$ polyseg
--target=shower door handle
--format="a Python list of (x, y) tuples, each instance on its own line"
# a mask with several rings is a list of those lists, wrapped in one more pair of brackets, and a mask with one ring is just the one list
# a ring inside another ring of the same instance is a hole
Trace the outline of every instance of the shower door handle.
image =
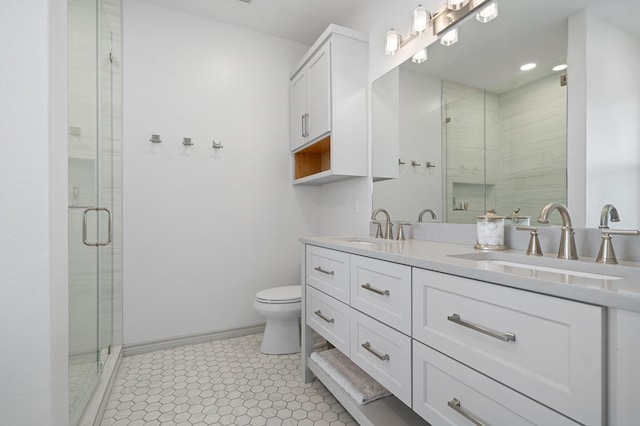
[[(92, 207), (84, 210), (83, 217), (82, 235), (83, 241), (85, 245), (94, 247), (105, 246), (111, 243), (113, 235), (112, 231), (113, 223), (113, 217), (112, 213), (108, 208), (100, 207)], [(95, 211), (97, 214), (101, 211), (107, 212), (108, 216), (108, 234), (106, 242), (99, 242), (101, 241), (92, 242), (88, 241), (87, 236), (87, 216), (89, 211)]]

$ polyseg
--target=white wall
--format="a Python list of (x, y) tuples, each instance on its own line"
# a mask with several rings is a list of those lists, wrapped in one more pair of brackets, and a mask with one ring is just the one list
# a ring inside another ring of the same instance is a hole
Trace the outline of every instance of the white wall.
[[(399, 157), (406, 164), (397, 166), (399, 175), (397, 179), (384, 180), (375, 183), (374, 206), (388, 209), (393, 219), (408, 221), (416, 221), (421, 210), (427, 208), (436, 211), (438, 217), (442, 219), (441, 104), (441, 80), (400, 68), (399, 89), (399, 126), (400, 140)], [(429, 160), (436, 168), (427, 168), (425, 164)], [(412, 160), (421, 165), (415, 167), (410, 164)], [(431, 216), (427, 215), (424, 221), (431, 221)]]
[(590, 9), (587, 13), (586, 37), (588, 41), (586, 55), (588, 71), (587, 76), (586, 122), (587, 126), (586, 153), (587, 178), (586, 185), (586, 225), (592, 228), (599, 225), (600, 209), (603, 205), (611, 203), (616, 205), (620, 214), (621, 221), (617, 228), (632, 229), (640, 227), (640, 80), (637, 75), (640, 64), (640, 37), (623, 30), (615, 23), (609, 22)]
[[(300, 236), (321, 233), (319, 204), (322, 188), (291, 185), (289, 142), (289, 74), (306, 50), (307, 46), (184, 14), (136, 0), (126, 0), (124, 7), (124, 311), (125, 345), (261, 324), (264, 320), (253, 310), (254, 295), (258, 290), (274, 286), (300, 284)], [(154, 145), (148, 141), (152, 133), (162, 135), (163, 143)], [(213, 139), (222, 141), (224, 148), (217, 151), (210, 147)], [(191, 137), (195, 145), (187, 148), (181, 144), (183, 137)]]
[(67, 425), (67, 361), (66, 202), (66, 1), (39, 0), (27, 2), (0, 2), (0, 53), (3, 63), (0, 69), (0, 125), (3, 140), (0, 144), (0, 180), (2, 187), (0, 194), (0, 339), (4, 344), (0, 357), (0, 411), (3, 425)]

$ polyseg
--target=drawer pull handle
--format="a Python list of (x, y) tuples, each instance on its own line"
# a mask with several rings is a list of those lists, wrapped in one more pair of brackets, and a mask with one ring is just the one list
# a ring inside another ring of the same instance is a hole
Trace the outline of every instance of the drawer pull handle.
[(379, 359), (383, 361), (389, 361), (391, 357), (387, 354), (382, 355), (373, 349), (372, 350), (370, 343), (368, 342), (364, 342), (361, 346)]
[(324, 274), (330, 275), (332, 276), (334, 275), (334, 271), (329, 271), (325, 270), (322, 268), (318, 266), (313, 269)]
[(384, 290), (384, 291), (371, 287), (370, 283), (366, 283), (366, 284), (361, 285), (362, 288), (370, 291), (380, 295), (390, 295), (390, 294), (389, 290)]
[(322, 319), (328, 323), (333, 323), (335, 322), (333, 318), (329, 318), (322, 314), (321, 310), (314, 311), (314, 313)]
[(516, 335), (510, 332), (504, 333), (497, 332), (471, 322), (465, 321), (461, 319), (460, 315), (455, 313), (447, 317), (448, 320), (471, 329), (485, 334), (505, 342), (516, 341)]
[(469, 413), (461, 407), (461, 403), (457, 398), (453, 398), (452, 400), (447, 403), (449, 407), (464, 417), (475, 425), (480, 426), (485, 426), (487, 425), (476, 418), (476, 417)]

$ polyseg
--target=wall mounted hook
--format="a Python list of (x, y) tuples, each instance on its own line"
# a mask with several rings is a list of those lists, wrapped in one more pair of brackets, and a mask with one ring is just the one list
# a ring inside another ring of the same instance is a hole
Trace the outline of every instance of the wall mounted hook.
[(195, 144), (192, 141), (192, 139), (184, 136), (182, 144), (185, 146), (192, 146)]
[(221, 141), (216, 142), (214, 139), (212, 143), (212, 148), (215, 149), (222, 149), (223, 147)]
[(404, 165), (407, 163), (403, 162), (399, 157), (398, 161), (398, 165)]
[(421, 164), (413, 160), (411, 162), (411, 166), (416, 167), (420, 167), (421, 165)]
[(155, 143), (161, 143), (162, 141), (161, 136), (156, 134), (152, 134), (150, 139), (149, 140), (150, 142)]
[(436, 166), (429, 161), (427, 161), (425, 165), (428, 168), (435, 168)]

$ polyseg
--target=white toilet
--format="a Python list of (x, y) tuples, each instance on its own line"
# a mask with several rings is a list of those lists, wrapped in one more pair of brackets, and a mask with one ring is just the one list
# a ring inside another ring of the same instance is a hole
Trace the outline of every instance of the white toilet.
[(293, 285), (270, 288), (257, 293), (255, 298), (254, 307), (258, 313), (266, 318), (266, 325), (261, 346), (261, 352), (267, 354), (287, 354), (300, 352), (301, 347), (300, 342), (301, 291), (301, 285)]

